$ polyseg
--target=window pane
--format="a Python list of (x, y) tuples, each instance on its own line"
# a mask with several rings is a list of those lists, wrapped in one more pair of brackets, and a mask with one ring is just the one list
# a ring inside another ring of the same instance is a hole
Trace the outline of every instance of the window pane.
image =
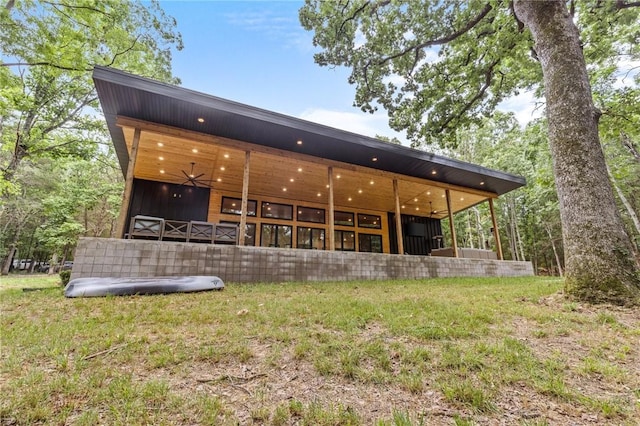
[(276, 247), (276, 225), (262, 224), (261, 229), (261, 247)]
[(320, 223), (325, 223), (325, 209), (320, 209), (304, 207), (298, 207), (297, 216), (297, 221)]
[(312, 249), (325, 250), (325, 233), (324, 229), (303, 227), (297, 227), (297, 247), (305, 249)]
[(320, 250), (324, 250), (325, 248), (325, 233), (324, 229), (313, 229), (312, 232), (312, 248), (315, 249)]
[(359, 234), (359, 252), (367, 252), (382, 253), (382, 237), (379, 235), (363, 234)]
[(355, 251), (355, 233), (352, 231), (335, 231), (335, 240), (336, 250), (349, 251)]
[(337, 225), (350, 226), (354, 226), (354, 213), (335, 211), (334, 214), (334, 224)]
[(262, 217), (282, 219), (291, 220), (293, 219), (293, 206), (291, 205), (278, 204), (276, 203), (263, 202), (261, 206), (261, 213)]
[(375, 215), (363, 214), (358, 213), (358, 227), (372, 228), (381, 229), (381, 220), (380, 216)]
[(291, 248), (292, 238), (292, 227), (290, 226), (278, 225), (277, 227), (278, 229), (276, 246), (283, 248)]
[[(241, 199), (226, 197), (222, 197), (222, 202), (221, 213), (241, 215), (241, 207), (242, 201)], [(256, 212), (257, 202), (254, 200), (247, 200), (247, 216), (256, 216)]]
[(292, 226), (278, 225), (262, 224), (261, 231), (261, 246), (266, 247), (271, 247), (290, 248), (291, 244)]

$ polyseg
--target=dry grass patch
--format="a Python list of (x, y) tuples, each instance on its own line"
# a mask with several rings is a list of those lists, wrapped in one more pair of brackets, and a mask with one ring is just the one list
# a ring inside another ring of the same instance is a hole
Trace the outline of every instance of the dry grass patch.
[[(640, 313), (636, 310), (568, 303), (559, 294), (561, 281), (542, 278), (494, 279), (447, 279), (412, 281), (229, 285), (221, 292), (135, 297), (67, 299), (42, 276), (31, 282), (2, 279), (2, 400), (0, 404), (1, 424), (212, 424), (323, 425), (516, 424), (524, 425), (567, 424), (636, 424), (640, 418)], [(43, 291), (23, 292), (19, 287), (43, 287)]]

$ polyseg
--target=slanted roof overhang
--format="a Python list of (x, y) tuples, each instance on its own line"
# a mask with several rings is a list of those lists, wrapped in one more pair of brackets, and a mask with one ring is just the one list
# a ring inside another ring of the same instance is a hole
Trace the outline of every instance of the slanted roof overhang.
[[(272, 148), (365, 167), (417, 178), (446, 183), (501, 195), (525, 185), (525, 178), (399, 145), (383, 142), (379, 140), (239, 103), (152, 80), (111, 68), (96, 66), (93, 73), (94, 82), (120, 164), (125, 175), (128, 162), (128, 151), (123, 130), (117, 123), (118, 117), (126, 117)], [(203, 118), (204, 122), (199, 122), (197, 118)]]

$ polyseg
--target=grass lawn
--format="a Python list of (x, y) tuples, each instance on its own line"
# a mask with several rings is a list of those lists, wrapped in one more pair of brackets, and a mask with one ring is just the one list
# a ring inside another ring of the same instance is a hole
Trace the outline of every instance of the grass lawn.
[[(606, 306), (593, 307), (564, 300), (560, 280), (540, 277), (239, 285), (231, 283), (222, 291), (192, 294), (74, 299), (64, 299), (56, 276), (2, 276), (0, 286), (2, 328), (0, 425), (54, 424), (183, 425), (240, 424), (297, 425), (582, 425), (597, 424), (636, 425), (640, 423), (640, 310)], [(41, 290), (23, 291), (24, 286)]]

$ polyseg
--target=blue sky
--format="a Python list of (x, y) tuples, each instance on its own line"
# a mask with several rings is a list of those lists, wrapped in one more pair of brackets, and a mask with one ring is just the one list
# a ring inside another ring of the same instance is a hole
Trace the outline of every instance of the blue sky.
[[(369, 136), (381, 135), (394, 136), (406, 143), (404, 135), (395, 132), (388, 127), (386, 112), (382, 110), (373, 115), (363, 112), (352, 106), (356, 88), (348, 84), (349, 71), (343, 67), (338, 69), (318, 66), (313, 60), (312, 34), (303, 29), (298, 20), (298, 10), (304, 1), (176, 1), (161, 0), (160, 5), (170, 15), (176, 18), (184, 43), (183, 51), (175, 53), (173, 64), (174, 74), (181, 79), (184, 87), (216, 96)], [(525, 95), (510, 102), (510, 109), (516, 110), (522, 120), (529, 118), (534, 106), (530, 96)]]

